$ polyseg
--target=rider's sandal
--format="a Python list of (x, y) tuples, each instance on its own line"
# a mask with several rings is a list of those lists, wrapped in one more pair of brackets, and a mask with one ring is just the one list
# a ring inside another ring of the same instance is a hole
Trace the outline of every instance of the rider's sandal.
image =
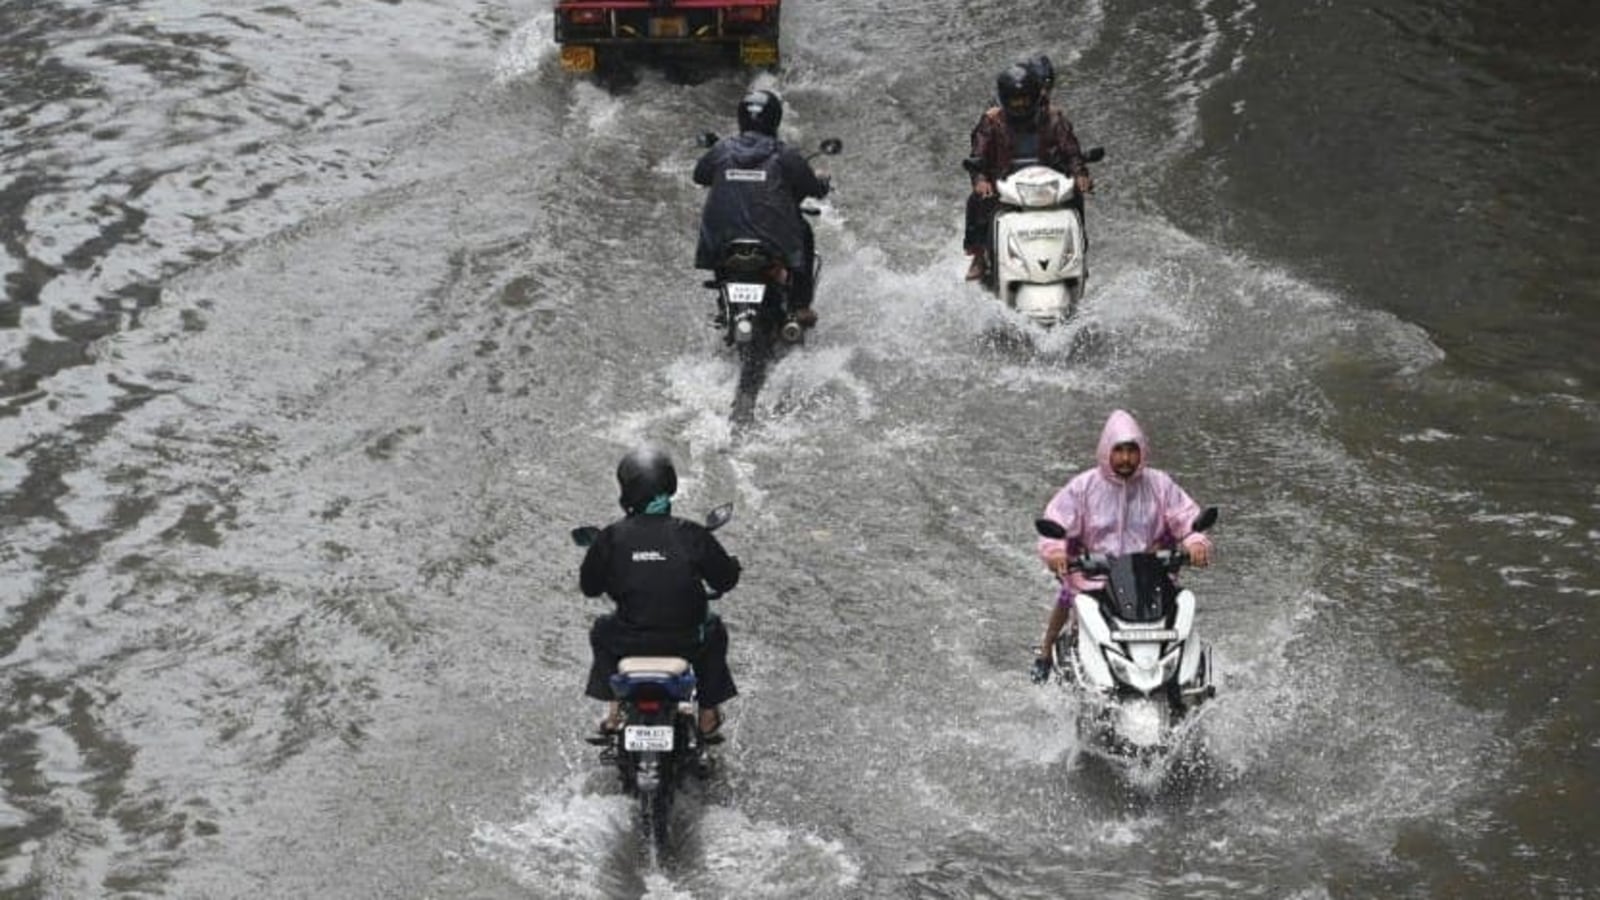
[(721, 734), (721, 728), (724, 722), (724, 717), (719, 708), (712, 710), (714, 718), (714, 724), (710, 729), (699, 731), (702, 744), (711, 745), (722, 743), (725, 737)]
[(608, 746), (614, 743), (616, 735), (621, 729), (621, 722), (608, 716), (602, 719), (597, 723), (595, 732), (586, 738), (587, 743), (597, 746)]

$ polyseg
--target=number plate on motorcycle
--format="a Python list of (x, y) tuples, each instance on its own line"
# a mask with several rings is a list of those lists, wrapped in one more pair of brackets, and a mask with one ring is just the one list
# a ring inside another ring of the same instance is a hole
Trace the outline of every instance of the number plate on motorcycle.
[(674, 748), (673, 726), (652, 726), (628, 725), (624, 732), (624, 749), (629, 752), (642, 751), (670, 751)]
[(1113, 641), (1124, 642), (1165, 642), (1178, 640), (1179, 636), (1177, 630), (1163, 629), (1153, 629), (1151, 630), (1122, 630), (1112, 632), (1110, 636)]
[(762, 284), (748, 283), (729, 283), (725, 285), (728, 303), (744, 305), (759, 305), (762, 301), (766, 287)]
[(651, 38), (681, 38), (689, 36), (687, 18), (682, 16), (672, 16), (670, 17), (652, 17), (649, 21), (648, 31)]

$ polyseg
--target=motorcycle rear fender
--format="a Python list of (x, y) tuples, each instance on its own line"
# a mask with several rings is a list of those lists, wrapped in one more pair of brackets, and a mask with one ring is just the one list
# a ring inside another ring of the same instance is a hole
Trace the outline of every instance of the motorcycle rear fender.
[(696, 680), (692, 670), (679, 675), (652, 672), (631, 674), (616, 674), (611, 677), (610, 685), (615, 696), (621, 700), (645, 699), (656, 698), (675, 709), (678, 702), (694, 699)]

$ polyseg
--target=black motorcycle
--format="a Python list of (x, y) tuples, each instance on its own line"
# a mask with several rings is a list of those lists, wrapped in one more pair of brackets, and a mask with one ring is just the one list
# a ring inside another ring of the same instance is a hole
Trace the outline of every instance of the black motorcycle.
[[(686, 776), (707, 777), (714, 764), (708, 748), (721, 742), (721, 734), (703, 738), (697, 726), (699, 711), (694, 673), (688, 660), (671, 656), (634, 656), (622, 658), (610, 683), (621, 710), (621, 727), (614, 732), (590, 737), (589, 742), (601, 748), (601, 760), (617, 769), (625, 793), (638, 799), (641, 831), (659, 853), (668, 846), (669, 826), (674, 796)], [(716, 530), (732, 519), (732, 503), (712, 509), (705, 521), (707, 530)], [(570, 532), (579, 547), (589, 547), (600, 533), (598, 526), (582, 526)], [(721, 594), (711, 592), (707, 599), (716, 599)]]
[[(806, 329), (796, 318), (790, 302), (789, 272), (782, 254), (762, 240), (751, 237), (730, 240), (722, 247), (712, 278), (704, 282), (704, 287), (716, 291), (716, 311), (711, 320), (712, 325), (723, 331), (725, 344), (735, 347), (742, 359), (765, 359), (777, 346), (803, 343)], [(834, 138), (822, 141), (818, 150), (808, 155), (808, 160), (820, 154), (837, 155), (842, 149), (842, 141)], [(811, 281), (813, 292), (821, 277), (821, 256), (813, 251)], [(710, 147), (719, 139), (715, 133), (707, 132), (700, 137), (701, 146)], [(810, 216), (820, 215), (820, 210), (803, 204), (799, 211)]]

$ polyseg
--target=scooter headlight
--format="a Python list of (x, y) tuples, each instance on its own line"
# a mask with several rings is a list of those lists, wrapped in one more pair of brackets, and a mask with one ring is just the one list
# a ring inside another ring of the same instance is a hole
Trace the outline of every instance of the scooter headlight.
[(1053, 206), (1056, 202), (1057, 191), (1054, 182), (1022, 182), (1016, 184), (1016, 191), (1024, 207), (1044, 207)]

